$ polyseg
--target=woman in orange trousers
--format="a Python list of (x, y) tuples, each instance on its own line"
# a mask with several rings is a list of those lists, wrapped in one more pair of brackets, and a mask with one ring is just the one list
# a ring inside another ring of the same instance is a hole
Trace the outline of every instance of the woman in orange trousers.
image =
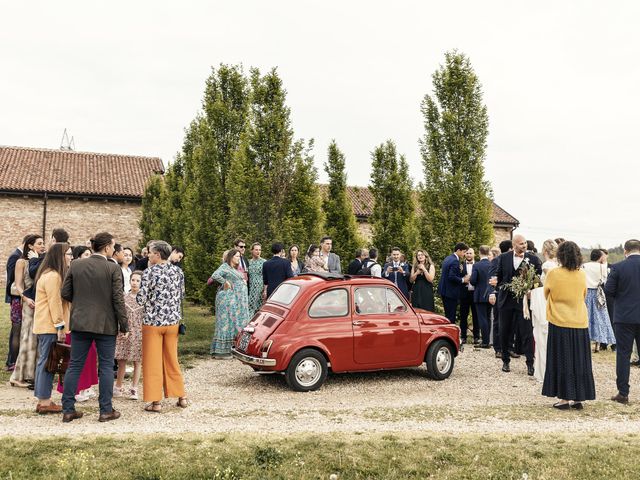
[(149, 251), (149, 267), (143, 275), (141, 288), (135, 300), (144, 307), (145, 314), (143, 319), (142, 336), (143, 397), (145, 402), (149, 402), (145, 407), (145, 411), (159, 413), (162, 409), (161, 400), (165, 397), (178, 399), (177, 406), (185, 409), (188, 405), (184, 387), (184, 382), (178, 360), (178, 331), (181, 318), (181, 302), (184, 295), (184, 277), (182, 271), (168, 261), (172, 247), (165, 241), (156, 241), (151, 244)]

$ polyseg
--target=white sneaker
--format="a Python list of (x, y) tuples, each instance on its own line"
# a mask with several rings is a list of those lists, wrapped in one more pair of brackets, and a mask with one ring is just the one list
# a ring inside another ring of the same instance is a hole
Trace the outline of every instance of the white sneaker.
[(116, 398), (122, 397), (124, 394), (124, 387), (120, 387), (114, 386), (113, 389), (113, 397)]
[(89, 396), (85, 394), (86, 390), (82, 390), (84, 391), (80, 391), (79, 394), (75, 395), (75, 398), (76, 402), (84, 402), (89, 400), (90, 398)]
[(132, 400), (138, 400), (138, 394), (136, 389), (132, 388), (129, 391), (129, 398)]

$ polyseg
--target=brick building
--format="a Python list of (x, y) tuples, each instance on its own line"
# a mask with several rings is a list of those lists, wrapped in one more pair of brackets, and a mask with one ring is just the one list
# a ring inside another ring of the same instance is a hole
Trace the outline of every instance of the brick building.
[(0, 147), (0, 264), (4, 273), (0, 276), (0, 285), (4, 288), (5, 278), (4, 271), (7, 257), (20, 243), (25, 234), (34, 233), (42, 235), (47, 241), (54, 227), (62, 227), (68, 231), (72, 245), (83, 244), (95, 233), (106, 230), (114, 234), (117, 242), (128, 246), (137, 247), (140, 236), (138, 223), (141, 215), (141, 202), (146, 182), (152, 175), (165, 173), (161, 158), (16, 147)]
[[(368, 188), (364, 187), (347, 187), (347, 194), (350, 198), (357, 221), (360, 234), (368, 241), (372, 239), (372, 234), (371, 225), (369, 220), (373, 212), (374, 199)], [(508, 239), (512, 239), (513, 232), (519, 225), (519, 221), (499, 206), (494, 202), (491, 222), (493, 226), (494, 236), (494, 244), (498, 244), (503, 240)], [(326, 185), (322, 185), (323, 192), (326, 191)]]

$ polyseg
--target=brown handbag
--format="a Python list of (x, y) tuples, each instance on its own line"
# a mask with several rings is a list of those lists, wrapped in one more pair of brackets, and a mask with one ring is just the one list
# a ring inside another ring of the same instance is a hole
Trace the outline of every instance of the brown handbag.
[(63, 375), (67, 370), (70, 359), (71, 346), (67, 344), (59, 342), (57, 342), (51, 347), (47, 361), (46, 368), (47, 371), (53, 374), (58, 374)]

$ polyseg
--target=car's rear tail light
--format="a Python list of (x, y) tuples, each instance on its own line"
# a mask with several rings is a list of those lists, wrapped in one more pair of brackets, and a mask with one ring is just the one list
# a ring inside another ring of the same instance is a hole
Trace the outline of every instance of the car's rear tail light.
[(261, 350), (261, 354), (262, 358), (267, 358), (268, 356), (269, 351), (273, 343), (273, 340), (267, 340), (263, 345)]

